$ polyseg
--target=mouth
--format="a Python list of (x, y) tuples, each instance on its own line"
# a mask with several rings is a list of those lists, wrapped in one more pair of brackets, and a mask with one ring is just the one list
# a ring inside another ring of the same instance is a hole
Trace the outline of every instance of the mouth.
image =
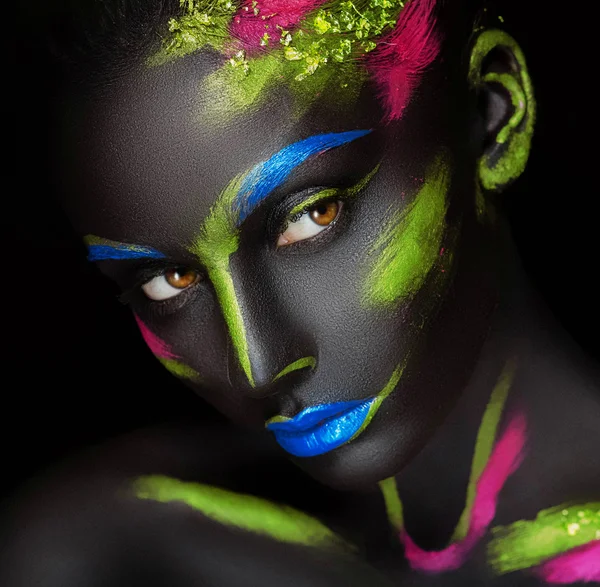
[(266, 422), (266, 429), (274, 433), (276, 440), (282, 448), (292, 455), (299, 457), (312, 457), (327, 453), (357, 438), (369, 424), (383, 401), (396, 386), (400, 378), (402, 371), (402, 367), (397, 367), (381, 392), (375, 396), (370, 398), (310, 406), (297, 414), (292, 419), (277, 415)]

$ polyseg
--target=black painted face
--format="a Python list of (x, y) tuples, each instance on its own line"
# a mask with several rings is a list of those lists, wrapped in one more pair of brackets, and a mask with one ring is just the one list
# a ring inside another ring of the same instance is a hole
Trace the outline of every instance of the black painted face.
[(336, 111), (316, 99), (312, 108), (296, 120), (286, 91), (273, 91), (265, 105), (226, 124), (212, 124), (202, 113), (203, 104), (219, 98), (205, 92), (204, 79), (219, 64), (210, 54), (196, 54), (165, 66), (134, 72), (87, 100), (76, 100), (68, 115), (66, 207), (78, 231), (87, 238), (92, 258), (125, 289), (149, 345), (165, 366), (231, 419), (262, 430), (280, 444), (305, 471), (332, 486), (349, 486), (375, 482), (398, 472), (426, 442), (460, 395), (484, 336), (493, 294), (485, 271), (486, 243), (475, 217), (475, 154), (472, 149), (467, 82), (437, 64), (423, 79), (417, 95), (400, 121), (382, 126), (380, 106), (367, 85), (355, 107)]

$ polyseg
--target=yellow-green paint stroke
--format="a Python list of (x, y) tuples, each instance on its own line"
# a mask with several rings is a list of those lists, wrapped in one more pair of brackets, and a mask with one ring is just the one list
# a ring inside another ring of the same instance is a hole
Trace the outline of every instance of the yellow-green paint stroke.
[(396, 531), (400, 532), (404, 528), (403, 511), (403, 505), (399, 497), (395, 478), (393, 476), (378, 483), (383, 496), (388, 519), (391, 525)]
[(457, 542), (462, 540), (466, 537), (470, 524), (473, 506), (476, 496), (478, 482), (490, 457), (496, 438), (496, 433), (507, 397), (514, 378), (516, 367), (515, 361), (509, 361), (505, 366), (493, 390), (477, 434), (476, 443), (467, 490), (465, 507), (463, 511), (452, 536), (451, 542)]
[(386, 306), (408, 298), (415, 294), (422, 285), (439, 256), (442, 239), (445, 231), (446, 198), (450, 183), (449, 165), (444, 155), (439, 155), (427, 171), (425, 182), (410, 205), (393, 215), (369, 252), (369, 256), (375, 259), (365, 283), (364, 292), (364, 300), (367, 306)]
[(270, 537), (280, 542), (309, 546), (328, 547), (345, 550), (353, 548), (318, 520), (286, 505), (279, 505), (257, 497), (237, 493), (211, 486), (183, 481), (165, 476), (156, 475), (138, 478), (133, 484), (133, 492), (137, 498), (152, 500), (164, 503), (181, 502), (200, 512), (208, 518), (222, 524), (257, 534)]
[(311, 356), (307, 356), (309, 357), (304, 357), (297, 360), (288, 365), (283, 369), (273, 378), (273, 382), (276, 382), (277, 380), (294, 371), (306, 368), (314, 369), (316, 365), (316, 358)]
[(200, 230), (200, 234), (189, 250), (196, 256), (205, 268), (214, 288), (239, 362), (250, 384), (255, 385), (252, 373), (245, 328), (243, 319), (229, 267), (230, 256), (236, 251), (239, 245), (239, 239), (234, 210), (234, 200), (242, 185), (244, 174), (233, 179), (219, 196), (211, 209)]
[(187, 365), (175, 359), (165, 358), (159, 358), (160, 363), (171, 373), (179, 378), (188, 379), (196, 381), (200, 380), (199, 374), (193, 369)]
[(534, 520), (520, 520), (509, 525), (492, 528), (492, 538), (487, 547), (488, 562), (498, 575), (536, 566), (546, 560), (564, 553), (573, 548), (581, 546), (600, 539), (600, 501), (581, 504), (566, 504), (540, 511)]

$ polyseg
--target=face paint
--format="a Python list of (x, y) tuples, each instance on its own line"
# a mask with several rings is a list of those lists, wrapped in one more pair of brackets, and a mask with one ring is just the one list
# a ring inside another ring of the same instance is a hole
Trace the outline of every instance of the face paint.
[(236, 252), (239, 242), (238, 227), (257, 206), (275, 189), (283, 184), (293, 170), (310, 157), (350, 142), (369, 133), (369, 129), (337, 133), (332, 133), (314, 136), (285, 147), (266, 161), (257, 165), (248, 172), (234, 179), (220, 195), (203, 224), (200, 235), (190, 249), (205, 267), (215, 289), (240, 364), (251, 386), (254, 386), (244, 322), (229, 268), (229, 257)]
[(316, 361), (315, 357), (305, 357), (295, 361), (287, 366), (274, 377), (273, 382), (274, 382), (288, 374), (294, 371), (306, 368), (314, 369), (316, 365)]
[(524, 415), (520, 413), (513, 415), (509, 421), (503, 434), (497, 439), (497, 431), (510, 387), (514, 377), (515, 365), (509, 362), (503, 371), (490, 397), (478, 433), (468, 486), (466, 505), (450, 544), (445, 549), (434, 551), (427, 551), (419, 547), (411, 538), (404, 528), (403, 509), (394, 477), (380, 483), (390, 522), (398, 533), (405, 548), (405, 556), (413, 569), (429, 573), (440, 573), (460, 568), (468, 558), (475, 546), (485, 534), (495, 515), (498, 496), (507, 479), (518, 467), (522, 460), (526, 437), (526, 421)]
[(169, 345), (156, 336), (138, 316), (134, 314), (135, 319), (144, 340), (151, 351), (159, 360), (164, 367), (174, 375), (181, 378), (199, 381), (200, 379), (199, 374), (192, 368), (177, 360), (179, 357), (171, 352)]
[(105, 239), (92, 235), (88, 235), (83, 239), (88, 248), (88, 260), (92, 262), (107, 260), (120, 260), (144, 258), (164, 258), (165, 255), (154, 249), (149, 247), (118, 242)]
[(570, 550), (600, 540), (600, 501), (581, 504), (565, 504), (540, 511), (534, 520), (520, 520), (509, 525), (492, 528), (492, 539), (488, 545), (488, 560), (496, 573), (502, 574), (533, 567)]
[[(496, 153), (483, 156), (479, 163), (479, 178), (483, 187), (488, 190), (496, 190), (508, 184), (521, 175), (525, 168), (529, 156), (535, 121), (536, 105), (531, 81), (523, 53), (517, 43), (505, 32), (498, 30), (487, 30), (479, 36), (472, 51), (470, 62), (470, 79), (472, 87), (477, 88), (484, 83), (499, 83), (510, 93), (514, 112), (506, 125), (498, 134), (496, 139), (497, 145), (503, 145), (500, 156)], [(484, 60), (491, 50), (505, 46), (511, 50), (517, 62), (517, 72), (500, 74), (492, 72), (481, 77), (481, 68)]]
[(270, 537), (280, 542), (346, 551), (353, 550), (351, 546), (316, 519), (288, 506), (278, 505), (254, 496), (239, 494), (212, 486), (184, 482), (164, 476), (150, 476), (137, 479), (132, 486), (136, 498), (153, 500), (163, 503), (182, 502), (216, 522), (249, 532)]
[(440, 251), (445, 229), (446, 197), (450, 181), (448, 165), (444, 159), (439, 157), (428, 171), (425, 183), (410, 206), (395, 214), (384, 229), (369, 253), (377, 257), (371, 269), (365, 285), (364, 299), (367, 305), (372, 306), (388, 305), (411, 297), (421, 287), (436, 261), (440, 259)]
[(363, 400), (357, 400), (312, 406), (303, 410), (291, 419), (278, 416), (266, 421), (266, 428), (274, 433), (277, 441), (284, 450), (297, 457), (311, 457), (327, 453), (357, 438), (367, 427), (376, 413), (384, 399), (388, 397), (400, 380), (402, 369), (397, 367), (381, 392), (374, 397)]
[(564, 554), (545, 562), (533, 570), (533, 575), (550, 584), (569, 584), (582, 582), (587, 583), (600, 582), (600, 538), (583, 546), (572, 549)]

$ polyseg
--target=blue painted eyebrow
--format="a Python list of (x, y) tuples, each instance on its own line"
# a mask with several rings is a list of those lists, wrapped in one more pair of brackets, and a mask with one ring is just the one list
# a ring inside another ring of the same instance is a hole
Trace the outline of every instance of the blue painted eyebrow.
[(92, 235), (89, 235), (83, 238), (88, 248), (88, 260), (93, 262), (105, 260), (121, 260), (145, 258), (163, 258), (166, 256), (157, 250), (149, 247), (113, 241)]
[(284, 182), (293, 170), (311, 156), (322, 153), (330, 149), (341, 146), (372, 132), (372, 130), (368, 129), (316, 135), (284, 147), (264, 162), (260, 163), (250, 170), (243, 180), (238, 193), (234, 201), (234, 213), (237, 218), (238, 227), (248, 216), (270, 193)]

